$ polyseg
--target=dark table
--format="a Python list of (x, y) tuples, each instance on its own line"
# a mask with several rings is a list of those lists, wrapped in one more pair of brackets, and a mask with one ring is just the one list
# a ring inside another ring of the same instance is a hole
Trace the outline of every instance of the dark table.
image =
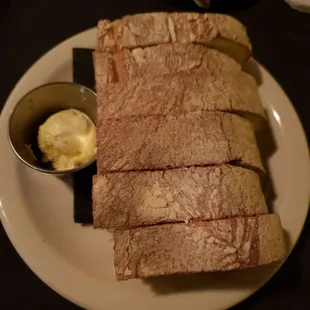
[[(1, 108), (15, 84), (27, 69), (43, 54), (65, 39), (81, 31), (95, 26), (99, 18), (114, 18), (131, 13), (164, 10), (197, 10), (190, 0), (116, 0), (112, 1), (96, 0), (0, 0), (0, 106)], [(309, 140), (310, 134), (310, 123), (307, 119), (310, 115), (309, 89), (310, 51), (310, 15), (295, 12), (282, 0), (241, 1), (233, 0), (212, 0), (220, 3), (214, 10), (226, 11), (238, 18), (246, 25), (253, 43), (255, 56), (274, 76), (282, 86), (292, 101), (302, 121)], [(291, 256), (278, 273), (271, 281), (246, 301), (233, 308), (234, 310), (281, 309), (295, 309), (299, 310), (310, 309), (310, 228), (310, 218), (308, 218), (301, 237)], [(0, 309), (79, 309), (55, 293), (38, 279), (23, 262), (14, 249), (0, 224)], [(232, 2), (239, 5), (228, 5)]]

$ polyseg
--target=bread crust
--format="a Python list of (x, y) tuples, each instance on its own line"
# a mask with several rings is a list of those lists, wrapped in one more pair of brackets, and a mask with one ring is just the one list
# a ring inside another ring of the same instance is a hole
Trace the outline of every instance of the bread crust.
[[(123, 49), (117, 52), (94, 52), (93, 54), (95, 71), (97, 79), (106, 75), (111, 76), (107, 79), (116, 82), (131, 80), (142, 75), (155, 76), (168, 74), (172, 74), (197, 68), (202, 67), (209, 70), (211, 74), (218, 76), (222, 74), (240, 73), (242, 69), (240, 65), (232, 58), (218, 51), (201, 45), (172, 43), (167, 43), (150, 47), (129, 49)], [(110, 62), (110, 66), (104, 65), (108, 61)]]
[(117, 280), (123, 280), (181, 273), (185, 274), (203, 272), (225, 271), (259, 266), (282, 260), (286, 255), (286, 250), (279, 214), (268, 214), (251, 217), (242, 217), (187, 224), (182, 223), (158, 225), (128, 230), (118, 230), (114, 232), (115, 243), (114, 247), (115, 253), (114, 260)]
[(259, 176), (251, 170), (231, 165), (221, 165), (219, 166), (184, 168), (164, 171), (143, 171), (105, 174), (95, 176), (93, 180), (93, 216), (95, 228), (115, 228), (119, 229), (174, 222), (186, 222), (194, 220), (212, 220), (240, 216), (247, 216), (268, 213), (264, 196), (261, 189)]
[(200, 44), (217, 49), (229, 55), (241, 63), (245, 62), (251, 56), (252, 50), (251, 44), (248, 38), (245, 27), (238, 21), (229, 15), (216, 14), (182, 13), (152, 13), (129, 15), (115, 21), (103, 20), (98, 23), (97, 43), (96, 48), (97, 51), (104, 51), (115, 52), (124, 48), (133, 48), (151, 46), (166, 43), (179, 43), (186, 44), (191, 43)]
[(95, 228), (114, 228), (115, 267), (117, 280), (123, 280), (181, 273), (222, 271), (260, 266), (284, 259), (286, 252), (279, 214), (269, 214), (261, 188), (258, 173), (265, 173), (255, 138), (255, 130), (265, 126), (266, 117), (254, 78), (242, 71), (242, 65), (252, 55), (252, 48), (245, 29), (238, 21), (229, 16), (218, 14), (178, 13), (148, 13), (126, 16), (115, 21), (103, 20), (98, 23), (98, 35), (94, 61), (98, 105), (97, 118), (97, 165), (98, 175), (93, 178), (93, 216)]
[(156, 170), (197, 166), (215, 165), (232, 162), (244, 167), (249, 167), (257, 171), (264, 172), (264, 170), (256, 143), (254, 130), (251, 123), (239, 116), (230, 113), (210, 112), (194, 112), (183, 115), (159, 117), (155, 116), (140, 117), (108, 118), (102, 120), (97, 129), (97, 165), (98, 173), (102, 174), (113, 171)]
[(94, 53), (94, 60), (96, 75), (96, 84), (98, 100), (98, 117), (113, 117), (159, 115), (177, 114), (198, 111), (221, 111), (241, 114), (251, 120), (256, 129), (262, 129), (266, 124), (266, 115), (259, 95), (257, 86), (253, 77), (241, 71), (241, 67), (231, 58), (214, 50), (195, 45), (180, 45), (164, 44), (159, 46), (131, 51), (123, 50), (111, 57), (106, 53)]

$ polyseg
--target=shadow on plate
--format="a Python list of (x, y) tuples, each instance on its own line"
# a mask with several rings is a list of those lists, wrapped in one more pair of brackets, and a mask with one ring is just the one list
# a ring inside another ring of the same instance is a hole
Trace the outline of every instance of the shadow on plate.
[(244, 71), (249, 74), (253, 76), (256, 81), (256, 82), (258, 86), (262, 84), (262, 76), (258, 65), (256, 61), (252, 58), (245, 63), (243, 67), (243, 71)]
[(262, 285), (268, 278), (268, 274), (269, 274), (278, 269), (280, 264), (273, 264), (271, 265), (263, 266), (242, 270), (237, 270), (222, 272), (192, 274), (186, 275), (173, 275), (149, 278), (143, 280), (146, 284), (150, 285), (153, 291), (157, 294), (161, 295), (193, 291), (212, 290), (222, 290), (250, 288), (255, 288), (259, 285)]
[(277, 148), (277, 146), (270, 124), (270, 117), (266, 110), (267, 119), (268, 119), (266, 127), (262, 130), (256, 132), (256, 139), (261, 155), (262, 162), (266, 170), (266, 174), (262, 176), (261, 181), (263, 190), (269, 210), (270, 212), (274, 212), (273, 202), (274, 202), (276, 198), (276, 194), (273, 183), (269, 161), (270, 157), (273, 155)]
[(284, 229), (283, 228), (284, 239), (286, 248), (288, 252), (293, 248), (293, 246), (291, 238), (288, 232)]
[(207, 10), (202, 8), (195, 4), (194, 0), (167, 0), (167, 3), (173, 6), (175, 11), (193, 11), (205, 13), (206, 12), (229, 13), (231, 13), (246, 9), (253, 5), (262, 0), (210, 0), (211, 5)]
[(167, 4), (168, 4), (172, 7), (167, 11), (175, 12), (179, 12), (183, 11), (190, 12), (195, 12), (204, 13), (207, 11), (197, 6), (193, 0), (166, 0)]
[(64, 183), (71, 189), (73, 188), (73, 183), (72, 174), (68, 174), (64, 175), (57, 176), (56, 174), (56, 177), (62, 181)]
[[(274, 300), (284, 295), (294, 294), (300, 287), (304, 281), (303, 278), (304, 273), (303, 270), (304, 266), (308, 263), (305, 259), (303, 263), (302, 262), (303, 257), (300, 253), (310, 246), (310, 239), (307, 238), (310, 227), (310, 216), (308, 215), (302, 234), (294, 248), (292, 253), (288, 259), (274, 277), (261, 289), (253, 295), (235, 307), (231, 308), (231, 310), (243, 310), (251, 309), (258, 306), (260, 301), (264, 300), (261, 304), (263, 309), (263, 304), (267, 304), (269, 299)], [(285, 239), (287, 244), (290, 244), (291, 242), (288, 237), (288, 233), (284, 232)]]
[(254, 5), (262, 0), (211, 0), (210, 3), (211, 1), (210, 11), (220, 13), (231, 13), (247, 9), (253, 5)]

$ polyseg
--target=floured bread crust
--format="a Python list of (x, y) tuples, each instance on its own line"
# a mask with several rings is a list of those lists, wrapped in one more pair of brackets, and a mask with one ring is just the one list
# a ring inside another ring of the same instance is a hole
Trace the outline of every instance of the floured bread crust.
[(190, 273), (224, 271), (260, 266), (281, 260), (286, 257), (286, 250), (279, 214), (268, 214), (251, 217), (244, 217), (187, 224), (182, 223), (174, 224), (157, 225), (129, 230), (118, 230), (114, 232), (115, 243), (114, 247), (115, 253), (114, 260), (117, 280), (122, 280), (180, 273)]
[(253, 127), (250, 122), (234, 114), (215, 112), (193, 112), (185, 115), (160, 117), (156, 116), (139, 117), (109, 118), (103, 119), (97, 129), (97, 168), (99, 174), (114, 171), (152, 170), (198, 166), (215, 165), (232, 162), (241, 166), (248, 167), (260, 172), (264, 171), (256, 141)]
[(175, 222), (186, 222), (194, 220), (212, 220), (240, 216), (248, 216), (268, 213), (264, 196), (261, 189), (259, 176), (252, 170), (230, 165), (184, 168), (161, 171), (144, 171), (113, 173), (95, 176), (93, 180), (93, 216), (95, 228), (116, 228), (120, 229), (141, 226)]
[(251, 55), (252, 48), (245, 29), (243, 25), (231, 16), (219, 14), (177, 13), (148, 13), (144, 14), (129, 15), (115, 21), (103, 20), (98, 23), (98, 29), (96, 50), (114, 52), (126, 48), (131, 48), (151, 46), (166, 43), (179, 43), (186, 44), (191, 43), (200, 44), (217, 49), (229, 55), (241, 63), (245, 62)]

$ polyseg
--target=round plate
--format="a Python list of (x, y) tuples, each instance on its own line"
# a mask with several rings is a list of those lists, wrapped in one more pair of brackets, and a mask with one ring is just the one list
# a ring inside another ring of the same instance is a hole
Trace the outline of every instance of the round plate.
[[(201, 309), (225, 309), (245, 299), (265, 283), (278, 270), (279, 264), (250, 270), (188, 276), (158, 278), (151, 281), (134, 280), (123, 282), (116, 282), (114, 273), (112, 236), (106, 231), (94, 230), (90, 227), (83, 227), (73, 222), (73, 195), (70, 181), (39, 173), (30, 169), (17, 160), (10, 148), (7, 137), (7, 127), (8, 119), (16, 103), (26, 92), (35, 87), (48, 82), (72, 80), (72, 47), (94, 48), (96, 38), (96, 30), (92, 29), (71, 38), (53, 49), (32, 66), (19, 82), (10, 96), (2, 112), (0, 123), (0, 147), (1, 151), (0, 170), (0, 201), (1, 219), (8, 236), (21, 256), (34, 272), (54, 290), (84, 308), (118, 310), (127, 309), (147, 310), (167, 309), (176, 310)], [(289, 100), (276, 82), (265, 69), (252, 60), (248, 69), (258, 78), (260, 92), (270, 120), (271, 131), (267, 136), (259, 137), (259, 141), (263, 140), (262, 151), (271, 180), (272, 188), (268, 186), (271, 210), (280, 214), (290, 252), (301, 233), (308, 209), (310, 182), (310, 172), (307, 143), (299, 120)]]

